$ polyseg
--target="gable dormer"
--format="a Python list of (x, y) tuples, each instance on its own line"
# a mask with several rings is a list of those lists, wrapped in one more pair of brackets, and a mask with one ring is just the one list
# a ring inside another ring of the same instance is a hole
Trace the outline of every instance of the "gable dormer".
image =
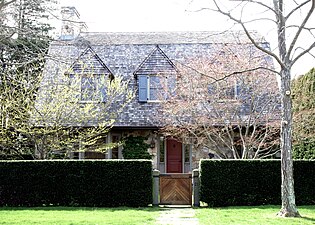
[(174, 92), (176, 84), (176, 80), (177, 68), (167, 56), (161, 49), (157, 44), (155, 49), (151, 52), (139, 66), (134, 74), (138, 81), (138, 88), (139, 102), (143, 102), (164, 100), (168, 98), (170, 94)]
[(176, 67), (163, 51), (162, 52), (161, 48), (157, 45), (155, 49), (151, 52), (139, 66), (134, 73), (134, 75), (142, 75), (161, 74), (176, 73), (177, 71)]
[(106, 93), (108, 81), (114, 78), (113, 74), (101, 59), (91, 47), (88, 47), (75, 61), (65, 75), (69, 75), (70, 83), (78, 92), (78, 96), (80, 99), (80, 101), (98, 101), (102, 102), (106, 101)]
[(101, 59), (91, 47), (88, 47), (75, 61), (70, 68), (70, 71), (72, 71), (75, 73), (85, 73), (102, 74), (112, 76), (112, 74), (108, 67), (105, 64)]

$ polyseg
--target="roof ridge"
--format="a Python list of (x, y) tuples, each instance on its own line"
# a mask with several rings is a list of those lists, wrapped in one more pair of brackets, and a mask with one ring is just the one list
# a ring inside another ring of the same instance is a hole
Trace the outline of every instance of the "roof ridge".
[[(125, 34), (123, 33), (130, 34), (141, 34), (158, 33), (162, 34), (171, 33), (213, 33), (217, 34), (228, 33), (234, 33), (238, 32), (245, 33), (244, 31), (240, 29), (241, 30), (227, 30), (223, 31), (217, 30), (204, 30), (192, 31), (188, 30), (172, 31), (103, 31), (96, 31), (90, 32), (88, 31), (79, 33), (82, 34), (116, 34), (114, 33), (121, 34)], [(256, 30), (247, 30), (251, 33), (260, 33)]]
[[(227, 30), (225, 31), (168, 31), (164, 32), (160, 31), (138, 32), (82, 32), (77, 38), (72, 41), (68, 42), (64, 41), (54, 42), (56, 43), (65, 44), (67, 43), (71, 45), (77, 42), (84, 40), (93, 45), (122, 45), (126, 44), (137, 45), (146, 45), (144, 44), (152, 45), (175, 44), (225, 44), (229, 43), (240, 44), (251, 44), (251, 42), (248, 38), (245, 32), (241, 30)], [(251, 30), (250, 33), (257, 42), (261, 43), (266, 42), (264, 37), (254, 30)]]

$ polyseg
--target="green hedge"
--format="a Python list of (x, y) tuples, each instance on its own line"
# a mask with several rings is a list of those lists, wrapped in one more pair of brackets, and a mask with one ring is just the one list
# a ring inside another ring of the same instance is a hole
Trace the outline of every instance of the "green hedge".
[(152, 156), (149, 154), (148, 149), (151, 146), (144, 141), (148, 138), (140, 136), (132, 137), (134, 136), (130, 136), (126, 138), (125, 138), (122, 152), (124, 159), (152, 159)]
[(0, 154), (0, 160), (32, 160), (35, 158), (32, 155), (28, 154)]
[[(281, 204), (281, 167), (280, 160), (202, 160), (200, 163), (200, 177), (201, 181), (200, 196), (201, 201), (208, 203), (208, 205), (217, 207), (222, 206), (248, 205)], [(315, 204), (315, 181), (314, 177), (315, 165), (315, 161), (301, 160), (294, 160), (294, 175), (296, 199), (296, 203), (299, 205)]]
[(298, 140), (293, 146), (293, 158), (296, 159), (315, 159), (315, 139), (313, 138), (306, 138), (302, 140)]
[(36, 160), (32, 161), (0, 161), (0, 206), (39, 206), (46, 205), (75, 206), (95, 206), (102, 207), (133, 206), (131, 207), (146, 206), (152, 203), (152, 162), (149, 160), (55, 160), (39, 161)]

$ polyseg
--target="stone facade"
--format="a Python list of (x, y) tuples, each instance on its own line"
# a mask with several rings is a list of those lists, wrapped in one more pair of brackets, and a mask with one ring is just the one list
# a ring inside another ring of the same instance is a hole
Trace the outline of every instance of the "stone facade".
[[(166, 172), (166, 156), (162, 160), (161, 143), (163, 138), (158, 133), (158, 128), (165, 126), (160, 118), (158, 121), (160, 103), (156, 102), (143, 102), (139, 101), (139, 76), (147, 74), (150, 75), (156, 73), (168, 73), (178, 77), (178, 68), (184, 65), (190, 66), (190, 62), (201, 58), (205, 59), (210, 58), (212, 54), (222, 48), (227, 44), (231, 44), (231, 49), (237, 50), (240, 44), (252, 47), (244, 33), (236, 32), (221, 33), (211, 32), (172, 32), (150, 33), (82, 33), (77, 37), (72, 40), (57, 40), (52, 42), (49, 51), (49, 56), (45, 65), (44, 74), (37, 104), (40, 104), (42, 98), (46, 98), (45, 91), (45, 86), (64, 82), (64, 78), (71, 70), (75, 70), (76, 62), (87, 58), (85, 54), (90, 54), (91, 62), (100, 71), (104, 71), (112, 76), (122, 76), (123, 80), (128, 82), (129, 88), (136, 93), (134, 100), (129, 103), (119, 115), (110, 134), (122, 138), (130, 135), (147, 137), (147, 142), (153, 146), (148, 150), (153, 157), (154, 168), (160, 169), (162, 172)], [(209, 150), (201, 146), (199, 147), (182, 145), (182, 149), (186, 149), (183, 155), (183, 172), (191, 172), (193, 169), (198, 168), (199, 160), (203, 158), (209, 158)], [(267, 42), (258, 34), (253, 31), (252, 35), (263, 44)], [(105, 158), (111, 158), (110, 151)], [(94, 126), (98, 124), (96, 120), (95, 124), (89, 124)], [(121, 153), (118, 153), (120, 159), (122, 157)]]

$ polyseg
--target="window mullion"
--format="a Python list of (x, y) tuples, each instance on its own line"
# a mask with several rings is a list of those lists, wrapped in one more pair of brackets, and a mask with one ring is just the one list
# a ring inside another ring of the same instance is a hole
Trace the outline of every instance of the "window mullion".
[(150, 78), (151, 77), (147, 76), (147, 100), (150, 100)]

